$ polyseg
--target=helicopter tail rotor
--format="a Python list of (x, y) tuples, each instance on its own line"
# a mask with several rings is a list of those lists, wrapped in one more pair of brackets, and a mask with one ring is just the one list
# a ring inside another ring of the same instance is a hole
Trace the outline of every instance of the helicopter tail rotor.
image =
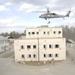
[(69, 12), (65, 15), (68, 16), (69, 18), (69, 16), (71, 12), (72, 11), (67, 11)]

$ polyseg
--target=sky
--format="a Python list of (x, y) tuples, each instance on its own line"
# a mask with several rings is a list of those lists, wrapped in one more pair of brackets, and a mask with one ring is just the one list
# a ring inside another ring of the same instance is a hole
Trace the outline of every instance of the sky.
[[(5, 32), (9, 32), (13, 31), (20, 32), (25, 32), (23, 31), (27, 28), (33, 27), (37, 27), (42, 25), (46, 25), (51, 26), (51, 27), (63, 25), (74, 26), (75, 22), (75, 0), (0, 0), (0, 33)], [(35, 11), (46, 11), (46, 7), (49, 7), (50, 12), (56, 13), (59, 14), (66, 15), (66, 14), (70, 9), (71, 11), (71, 12), (70, 16), (65, 18), (65, 20), (61, 19), (63, 18), (53, 19), (49, 19), (47, 20), (39, 18), (40, 15), (44, 13), (38, 13)], [(48, 22), (49, 21), (52, 23), (48, 24), (47, 25)]]

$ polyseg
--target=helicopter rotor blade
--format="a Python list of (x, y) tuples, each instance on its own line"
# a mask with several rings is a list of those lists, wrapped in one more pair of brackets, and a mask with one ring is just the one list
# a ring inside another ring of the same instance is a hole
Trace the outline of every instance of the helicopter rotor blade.
[(49, 7), (46, 7), (47, 11), (47, 13), (51, 12), (49, 11)]
[(46, 11), (31, 11), (34, 13), (46, 13)]
[(50, 13), (49, 8), (50, 7), (46, 7), (46, 12), (45, 10), (43, 11), (31, 11), (34, 13)]

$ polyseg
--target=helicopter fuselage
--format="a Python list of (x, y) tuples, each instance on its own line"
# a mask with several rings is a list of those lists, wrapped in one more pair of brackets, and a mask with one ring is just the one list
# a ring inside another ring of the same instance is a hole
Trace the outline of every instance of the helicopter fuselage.
[(55, 15), (51, 14), (43, 14), (38, 17), (40, 18), (48, 19), (51, 18), (62, 18), (67, 16), (65, 15), (61, 15), (53, 14)]
[(55, 13), (48, 13), (42, 14), (38, 17), (41, 18), (43, 18), (47, 20), (47, 19), (54, 18), (60, 18), (69, 17), (69, 15), (71, 11), (70, 11), (65, 15), (59, 15)]

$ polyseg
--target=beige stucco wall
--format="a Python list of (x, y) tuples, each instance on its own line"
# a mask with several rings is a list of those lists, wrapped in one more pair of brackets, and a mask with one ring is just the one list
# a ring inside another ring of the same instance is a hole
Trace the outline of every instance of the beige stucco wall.
[[(34, 60), (33, 58), (28, 58), (28, 54), (33, 54), (33, 53), (37, 54), (38, 53), (38, 48), (36, 48), (36, 50), (32, 48), (31, 49), (27, 49), (27, 45), (34, 45), (34, 44), (37, 45), (38, 42), (37, 41), (36, 39), (31, 39), (31, 40), (30, 39), (25, 39), (25, 40), (14, 40), (14, 50), (15, 50), (15, 61), (31, 61), (32, 59)], [(25, 59), (23, 59), (21, 57), (22, 54), (25, 54)], [(21, 45), (24, 45), (24, 49), (21, 49)], [(37, 61), (37, 58), (35, 59)], [(38, 57), (38, 56), (37, 57)]]
[[(44, 37), (42, 38), (47, 38), (54, 37), (52, 38), (59, 37), (63, 37), (62, 30), (62, 28), (60, 27), (56, 28), (58, 27), (48, 28), (50, 27), (41, 27), (39, 28), (34, 28), (26, 29), (26, 38), (39, 38)], [(35, 32), (35, 34), (32, 34), (32, 32)], [(60, 30), (61, 33), (59, 33)], [(30, 34), (27, 33), (30, 32)], [(36, 33), (39, 32), (39, 34)], [(55, 30), (55, 35), (54, 33)], [(45, 31), (45, 35), (44, 33)]]
[[(40, 52), (38, 53), (40, 53), (39, 57), (40, 55), (40, 61), (45, 61), (53, 59), (56, 60), (66, 60), (66, 45), (65, 38), (61, 38), (59, 39), (43, 39), (45, 40), (41, 39), (40, 40), (40, 50), (39, 48)], [(47, 46), (46, 50), (45, 48), (44, 50), (42, 46), (43, 45), (46, 44)], [(59, 48), (55, 48), (55, 44), (59, 44)], [(43, 54), (47, 54), (47, 57), (46, 59), (45, 57), (44, 59)], [(52, 55), (51, 59), (50, 57), (48, 57), (48, 54), (52, 54)], [(49, 46), (50, 43), (52, 46), (52, 48), (47, 47)], [(58, 57), (55, 57), (55, 54), (58, 54)]]
[[(32, 39), (26, 39), (28, 38), (22, 40), (20, 39), (21, 40), (17, 39), (19, 40), (14, 40), (14, 46), (15, 56), (15, 60), (16, 62), (21, 61), (47, 61), (52, 59), (57, 60), (66, 60), (66, 45), (65, 38), (58, 38), (60, 39), (56, 38), (52, 38), (48, 39), (43, 38), (39, 39), (36, 38)], [(59, 48), (55, 48), (55, 44), (59, 44)], [(31, 45), (31, 49), (27, 49), (27, 45)], [(43, 45), (46, 45), (47, 46), (45, 50), (43, 47)], [(53, 47), (54, 48), (49, 48), (50, 43)], [(33, 45), (36, 45), (36, 49), (33, 49)], [(31, 54), (31, 58), (28, 58), (28, 54)], [(33, 58), (33, 54), (36, 54), (36, 58)], [(52, 57), (48, 57), (48, 54), (52, 54)], [(21, 49), (21, 45), (25, 46), (24, 47), (24, 49)], [(20, 55), (24, 54), (25, 58), (21, 58), (23, 57)], [(55, 57), (56, 52), (58, 55), (58, 57)], [(45, 54), (46, 54), (46, 57), (42, 56)]]

